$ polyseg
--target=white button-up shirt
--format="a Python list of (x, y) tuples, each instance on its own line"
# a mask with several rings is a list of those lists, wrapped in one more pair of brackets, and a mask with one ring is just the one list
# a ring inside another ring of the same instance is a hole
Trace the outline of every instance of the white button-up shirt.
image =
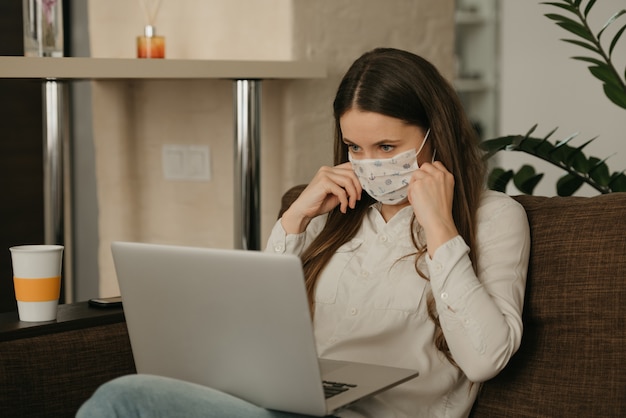
[[(388, 222), (384, 220), (375, 205), (371, 207), (355, 237), (340, 247), (321, 274), (316, 287), (314, 326), (319, 357), (388, 365), (419, 370), (419, 377), (371, 398), (359, 402), (339, 415), (343, 417), (467, 417), (480, 385), (469, 383), (487, 380), (499, 372), (519, 347), (522, 333), (522, 311), (530, 245), (528, 222), (523, 207), (505, 194), (485, 190), (477, 215), (478, 274), (474, 273), (468, 254), (470, 249), (459, 235), (438, 248), (432, 259), (426, 254), (418, 267), (429, 276), (430, 282), (417, 275), (414, 264), (415, 256), (404, 257), (416, 252), (411, 240), (412, 207), (405, 207)], [(312, 220), (304, 233), (287, 235), (278, 221), (270, 235), (267, 251), (301, 254), (323, 228), (327, 216), (320, 216)], [(434, 345), (433, 338), (435, 327), (427, 312), (427, 296), (432, 291), (441, 325), (454, 358), (461, 370), (452, 365)]]

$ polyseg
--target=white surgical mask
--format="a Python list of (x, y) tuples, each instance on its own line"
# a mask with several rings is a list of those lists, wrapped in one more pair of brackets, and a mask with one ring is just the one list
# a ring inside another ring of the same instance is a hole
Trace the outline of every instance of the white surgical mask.
[(394, 205), (400, 204), (406, 202), (409, 182), (412, 173), (419, 168), (417, 161), (417, 157), (423, 148), (430, 132), (430, 128), (426, 134), (422, 143), (418, 150), (412, 149), (389, 158), (385, 159), (353, 159), (349, 153), (348, 157), (363, 189), (372, 197), (383, 204)]

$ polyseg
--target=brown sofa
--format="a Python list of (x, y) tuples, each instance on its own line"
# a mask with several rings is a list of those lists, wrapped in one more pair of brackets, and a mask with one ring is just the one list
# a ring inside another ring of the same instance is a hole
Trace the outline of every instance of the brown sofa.
[[(626, 192), (590, 198), (576, 197), (558, 198), (519, 196), (515, 198), (526, 207), (531, 227), (532, 247), (524, 313), (525, 331), (520, 349), (502, 373), (483, 385), (471, 415), (478, 417), (626, 417), (626, 282)], [(0, 417), (52, 416), (68, 418), (99, 384), (118, 375), (135, 372), (123, 317), (116, 317), (103, 324), (101, 320), (34, 336), (27, 333), (11, 339), (2, 338), (3, 330), (10, 326), (0, 327)], [(302, 188), (294, 188), (286, 194), (283, 205), (288, 205)], [(0, 322), (11, 320), (5, 316)]]
[(57, 321), (52, 323), (25, 323), (18, 321), (17, 312), (0, 314), (0, 418), (21, 417), (73, 417), (84, 400), (88, 398), (99, 385), (118, 376), (136, 372), (123, 313), (121, 309), (102, 310), (89, 307), (86, 302), (59, 306)]

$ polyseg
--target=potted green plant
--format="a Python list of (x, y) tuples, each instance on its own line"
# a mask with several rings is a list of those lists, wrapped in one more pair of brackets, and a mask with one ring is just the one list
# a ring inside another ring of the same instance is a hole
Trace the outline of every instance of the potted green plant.
[[(623, 171), (611, 172), (606, 162), (607, 158), (587, 157), (583, 152), (584, 148), (597, 138), (591, 139), (578, 146), (570, 145), (577, 135), (575, 134), (561, 140), (550, 142), (556, 128), (543, 137), (533, 136), (538, 125), (534, 125), (526, 134), (505, 136), (483, 141), (482, 146), (486, 153), (484, 157), (488, 159), (501, 151), (516, 151), (523, 152), (548, 162), (565, 171), (564, 175), (557, 181), (556, 189), (559, 196), (570, 196), (586, 183), (601, 193), (621, 192), (626, 191), (626, 176)], [(626, 110), (626, 69), (623, 75), (616, 70), (612, 58), (620, 38), (626, 30), (626, 22), (617, 30), (609, 42), (605, 42), (602, 36), (608, 28), (620, 22), (620, 18), (626, 14), (626, 10), (621, 10), (613, 14), (598, 32), (594, 33), (588, 22), (588, 17), (597, 0), (563, 0), (541, 3), (558, 8), (567, 14), (550, 13), (545, 16), (576, 37), (572, 39), (563, 39), (563, 41), (574, 44), (594, 53), (592, 57), (576, 56), (573, 59), (588, 63), (591, 74), (602, 82), (604, 92), (609, 101)], [(488, 180), (488, 185), (491, 189), (504, 191), (511, 180), (519, 191), (526, 194), (532, 194), (535, 187), (543, 177), (543, 173), (537, 173), (532, 165), (524, 165), (517, 171), (496, 167), (491, 170)]]

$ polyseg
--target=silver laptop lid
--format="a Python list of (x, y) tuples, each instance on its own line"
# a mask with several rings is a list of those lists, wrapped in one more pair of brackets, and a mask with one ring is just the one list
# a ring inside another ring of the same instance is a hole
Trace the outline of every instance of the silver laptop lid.
[[(264, 407), (313, 415), (325, 415), (326, 409), (300, 259), (291, 255), (279, 255), (249, 251), (208, 249), (148, 244), (115, 242), (112, 247), (134, 358), (138, 372), (172, 377), (212, 387)], [(282, 392), (277, 400), (277, 388)]]

